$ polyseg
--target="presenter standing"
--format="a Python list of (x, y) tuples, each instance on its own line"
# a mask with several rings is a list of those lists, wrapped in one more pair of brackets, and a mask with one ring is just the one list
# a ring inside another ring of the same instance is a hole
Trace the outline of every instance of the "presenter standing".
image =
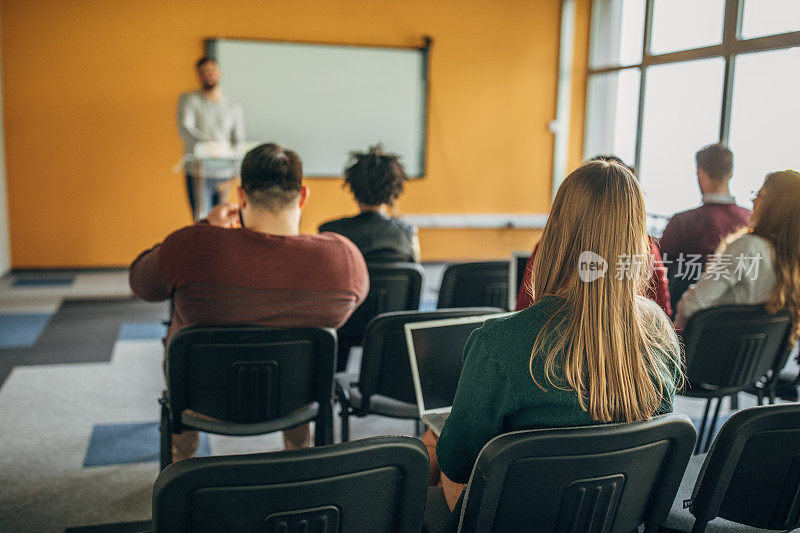
[[(215, 59), (207, 56), (197, 61), (196, 68), (201, 89), (181, 94), (178, 106), (178, 130), (184, 142), (184, 150), (187, 187), (190, 203), (195, 221), (206, 214), (197, 212), (201, 205), (208, 209), (220, 202), (220, 186), (236, 175), (236, 169), (233, 163), (204, 166), (201, 173), (199, 157), (211, 157), (228, 158), (235, 153), (237, 146), (245, 141), (245, 132), (242, 106), (225, 97), (219, 84), (222, 73)], [(197, 191), (204, 195), (202, 200), (196, 196)]]

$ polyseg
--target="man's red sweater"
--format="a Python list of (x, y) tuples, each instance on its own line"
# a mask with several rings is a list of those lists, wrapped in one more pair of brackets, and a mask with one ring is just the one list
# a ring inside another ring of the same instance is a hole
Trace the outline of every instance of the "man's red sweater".
[(330, 233), (316, 235), (276, 236), (241, 228), (235, 229), (220, 228), (202, 222), (171, 233), (162, 243), (142, 253), (131, 265), (129, 273), (130, 286), (135, 294), (146, 301), (159, 301), (174, 297), (174, 314), (168, 336), (183, 326), (249, 324), (282, 327), (337, 327), (342, 325), (367, 295), (369, 284), (368, 273), (362, 255), (352, 243), (344, 237)]

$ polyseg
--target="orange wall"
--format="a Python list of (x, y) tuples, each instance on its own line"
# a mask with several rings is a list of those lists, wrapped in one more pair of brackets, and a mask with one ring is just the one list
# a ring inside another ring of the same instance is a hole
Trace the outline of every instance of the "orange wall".
[[(546, 126), (555, 115), (560, 0), (198, 0), (25, 0), (1, 0), (0, 23), (12, 261), (15, 268), (127, 265), (138, 252), (190, 220), (182, 176), (169, 173), (182, 151), (174, 120), (177, 95), (196, 86), (192, 63), (202, 54), (204, 38), (218, 36), (411, 46), (420, 44), (423, 34), (432, 36), (428, 177), (410, 184), (399, 205), (402, 213), (542, 213), (549, 207), (553, 140)], [(513, 249), (529, 248), (537, 232), (517, 230), (423, 230), (421, 237), (424, 259), (506, 256)], [(313, 193), (301, 224), (304, 231), (313, 231), (321, 221), (355, 211), (339, 180), (308, 180)]]

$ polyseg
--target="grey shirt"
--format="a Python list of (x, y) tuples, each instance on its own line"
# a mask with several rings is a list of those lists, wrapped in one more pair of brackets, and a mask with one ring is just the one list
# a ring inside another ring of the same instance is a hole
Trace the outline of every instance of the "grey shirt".
[(763, 237), (745, 233), (727, 244), (716, 257), (712, 256), (707, 269), (699, 281), (684, 293), (678, 305), (675, 323), (677, 327), (683, 328), (693, 314), (700, 310), (716, 306), (758, 304), (766, 303), (771, 297), (777, 285), (777, 277), (775, 272), (773, 259), (774, 251), (772, 243)]
[(211, 101), (203, 96), (201, 90), (181, 94), (179, 100), (177, 117), (179, 133), (184, 142), (184, 154), (191, 155), (197, 143), (209, 141), (227, 143), (232, 146), (245, 141), (245, 133), (242, 107), (223, 95), (218, 102)]

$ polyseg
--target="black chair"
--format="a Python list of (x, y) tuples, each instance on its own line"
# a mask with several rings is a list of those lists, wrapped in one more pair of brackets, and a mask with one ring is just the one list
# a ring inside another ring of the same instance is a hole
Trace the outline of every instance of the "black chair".
[(370, 321), (365, 331), (362, 353), (361, 365), (359, 374), (340, 373), (335, 376), (336, 392), (341, 408), (342, 441), (349, 440), (349, 419), (351, 415), (361, 417), (372, 414), (401, 419), (418, 420), (419, 414), (411, 373), (404, 329), (404, 324), (424, 321), (499, 313), (503, 309), (478, 307), (426, 312), (406, 311), (381, 314)]
[(191, 532), (337, 533), (342, 532), (375, 533), (417, 533), (421, 530), (429, 468), (427, 451), (419, 440), (409, 437), (379, 437), (332, 446), (261, 454), (189, 459), (171, 465), (160, 474), (153, 489), (153, 529), (154, 533)]
[[(656, 531), (668, 514), (693, 448), (696, 433), (691, 421), (685, 415), (669, 414), (645, 422), (521, 431), (504, 434), (486, 444), (479, 455), (464, 494), (459, 530), (463, 533), (497, 531), (577, 532), (630, 533), (644, 523), (645, 531)], [(424, 531), (435, 531), (443, 522), (433, 523), (433, 505), (441, 509), (436, 515), (440, 517), (449, 515), (439, 488), (430, 490)]]
[(735, 531), (790, 530), (800, 527), (800, 404), (782, 404), (744, 409), (732, 415), (722, 427), (708, 454), (694, 456), (691, 460), (665, 526), (670, 531), (691, 531), (695, 533), (706, 531)]
[(258, 435), (291, 428), (313, 420), (315, 424), (315, 446), (333, 443), (332, 418), (332, 388), (337, 339), (333, 330), (320, 328), (278, 329), (254, 326), (233, 326), (229, 327), (191, 327), (180, 330), (171, 337), (167, 347), (167, 393), (161, 401), (161, 468), (165, 468), (171, 461), (172, 433), (180, 433), (186, 429), (226, 435)]
[(509, 260), (452, 264), (447, 266), (443, 274), (437, 305), (438, 309), (466, 307), (495, 307), (506, 309), (509, 303), (508, 295), (509, 287)]
[(366, 327), (370, 320), (379, 314), (396, 311), (418, 310), (420, 302), (424, 272), (423, 267), (415, 263), (374, 263), (368, 265), (370, 284), (369, 292), (365, 300), (355, 311), (344, 325), (338, 329), (338, 360), (337, 371), (343, 371), (346, 367), (350, 349), (355, 346), (361, 346)]
[[(800, 401), (800, 373), (795, 369), (791, 369), (787, 368), (775, 369), (764, 379), (745, 391), (756, 396), (758, 405), (763, 405), (766, 398), (770, 405), (775, 403), (777, 397), (781, 400), (795, 402)], [(800, 365), (800, 353), (795, 355), (795, 361)]]
[[(681, 395), (707, 399), (703, 417), (698, 435), (695, 453), (708, 449), (716, 426), (723, 398), (735, 394), (750, 387), (765, 376), (774, 374), (785, 366), (790, 350), (788, 341), (791, 329), (791, 316), (787, 310), (770, 315), (763, 305), (727, 306), (711, 308), (700, 311), (691, 317), (684, 335), (687, 385)], [(709, 411), (714, 398), (717, 402), (711, 424), (706, 433)]]

